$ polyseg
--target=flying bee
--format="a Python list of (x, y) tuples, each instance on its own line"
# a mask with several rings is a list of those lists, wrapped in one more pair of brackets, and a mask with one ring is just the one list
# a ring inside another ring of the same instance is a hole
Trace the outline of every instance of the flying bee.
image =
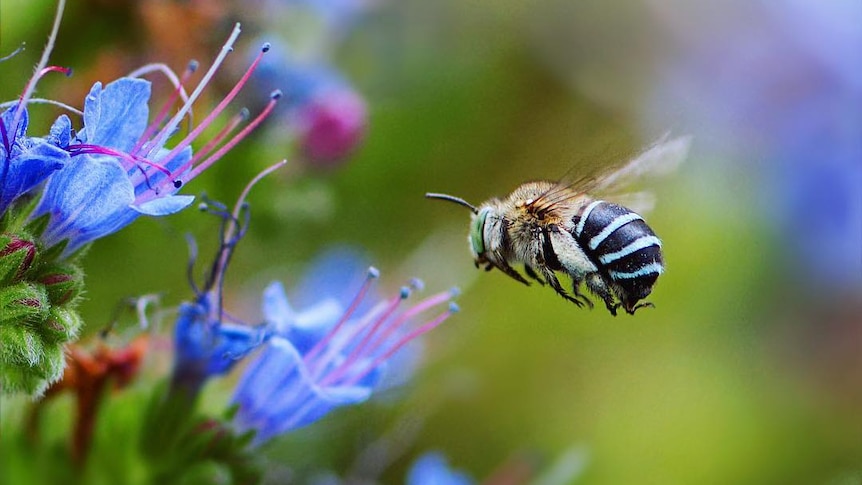
[[(520, 283), (531, 283), (512, 266), (522, 264), (527, 277), (543, 285), (548, 284), (561, 296), (579, 306), (593, 308), (593, 303), (581, 291), (582, 284), (603, 301), (611, 314), (615, 315), (620, 307), (630, 315), (640, 308), (654, 305), (640, 301), (648, 297), (664, 267), (661, 241), (640, 215), (626, 207), (592, 197), (588, 194), (611, 193), (641, 175), (667, 173), (676, 167), (687, 155), (690, 139), (684, 137), (671, 140), (662, 139), (633, 160), (619, 167), (612, 167), (597, 175), (587, 176), (574, 183), (541, 181), (524, 183), (504, 199), (492, 198), (477, 207), (458, 197), (445, 194), (427, 193), (426, 197), (450, 201), (469, 208), (472, 214), (468, 240), (476, 267), (484, 266), (487, 271), (497, 268)], [(568, 273), (572, 280), (571, 293), (564, 288), (557, 277), (556, 272)]]

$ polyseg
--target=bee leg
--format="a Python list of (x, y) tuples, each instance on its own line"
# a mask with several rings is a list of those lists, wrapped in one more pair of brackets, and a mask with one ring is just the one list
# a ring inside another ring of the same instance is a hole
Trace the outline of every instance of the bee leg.
[(505, 260), (499, 259), (500, 263), (496, 265), (499, 269), (512, 278), (528, 286), (530, 285), (529, 281), (528, 281), (519, 273), (505, 262)]
[(631, 316), (632, 315), (636, 312), (635, 311), (641, 308), (649, 307), (651, 308), (655, 308), (654, 304), (650, 302), (643, 302), (634, 306), (630, 312), (627, 308), (627, 314), (628, 312)]
[(573, 297), (582, 300), (587, 307), (591, 309), (594, 307), (593, 302), (585, 295), (581, 293), (579, 289), (583, 279), (578, 279), (573, 274), (572, 279), (573, 283), (572, 288)]
[(568, 293), (562, 286), (556, 276), (551, 270), (544, 268), (540, 268), (543, 276), (549, 285), (561, 296), (567, 300), (572, 302), (581, 309), (586, 306), (584, 302)]
[(531, 266), (527, 265), (525, 265), (525, 271), (526, 275), (536, 281), (541, 285), (545, 285), (545, 281), (538, 276)]
[(592, 273), (586, 276), (586, 285), (593, 293), (604, 301), (608, 310), (613, 316), (617, 316), (617, 309), (621, 306), (620, 303), (616, 302), (614, 295), (599, 273)]

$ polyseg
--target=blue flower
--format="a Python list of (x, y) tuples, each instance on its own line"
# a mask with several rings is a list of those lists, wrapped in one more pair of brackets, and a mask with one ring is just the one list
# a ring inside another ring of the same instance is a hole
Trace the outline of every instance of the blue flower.
[[(62, 116), (54, 123), (47, 138), (33, 138), (25, 136), (29, 121), (27, 109), (13, 106), (0, 115), (0, 215), (2, 215), (17, 198), (33, 189), (53, 173), (63, 167), (69, 160), (69, 155), (63, 148), (70, 138), (71, 124), (67, 116)], [(17, 126), (12, 128), (17, 109), (22, 109)]]
[(444, 455), (438, 452), (430, 452), (423, 455), (416, 460), (408, 472), (405, 483), (408, 485), (469, 485), (475, 482), (473, 479), (463, 472), (451, 468), (448, 463)]
[(172, 375), (172, 389), (184, 389), (188, 396), (195, 396), (206, 381), (211, 377), (223, 375), (229, 372), (237, 362), (259, 346), (265, 339), (264, 328), (224, 322), (218, 304), (216, 292), (206, 292), (193, 303), (184, 303), (180, 306), (175, 328), (175, 358)]
[(186, 147), (159, 166), (167, 170), (153, 173), (154, 169), (168, 153), (166, 149), (153, 147), (148, 153), (137, 153), (134, 148), (147, 128), (149, 110), (150, 82), (139, 79), (123, 78), (109, 84), (103, 89), (101, 83), (96, 83), (86, 98), (84, 108), (84, 127), (68, 148), (73, 157), (69, 165), (49, 179), (42, 198), (34, 211), (34, 217), (50, 213), (50, 222), (42, 238), (49, 247), (68, 239), (65, 251), (67, 255), (77, 250), (83, 245), (117, 231), (134, 221), (141, 214), (156, 216), (171, 214), (191, 204), (194, 197), (173, 195), (179, 187), (165, 173), (171, 173), (186, 164), (191, 158), (191, 149)]
[(410, 325), (419, 314), (450, 301), (454, 293), (443, 292), (432, 296), (409, 308), (402, 308), (413, 289), (404, 287), (399, 295), (375, 302), (369, 294), (378, 272), (371, 268), (357, 295), (347, 304), (327, 295), (332, 292), (340, 292), (344, 283), (333, 282), (333, 288), (319, 293), (317, 302), (303, 311), (293, 310), (280, 283), (274, 283), (266, 289), (263, 299), (263, 311), (271, 336), (244, 373), (232, 399), (239, 407), (236, 417), (236, 424), (240, 431), (257, 430), (253, 443), (259, 445), (275, 436), (315, 422), (337, 407), (360, 403), (391, 382), (386, 376), (390, 364), (397, 370), (411, 369), (409, 365), (394, 365), (399, 358), (403, 362), (415, 361), (417, 349), (409, 344), (447, 319), (458, 308), (451, 302), (449, 308), (425, 323)]
[[(172, 118), (168, 116), (172, 105), (183, 90), (182, 85), (177, 86), (170, 100), (154, 119), (149, 123), (150, 82), (135, 78), (121, 78), (103, 87), (100, 82), (95, 84), (85, 99), (83, 115), (84, 127), (66, 147), (72, 160), (49, 180), (31, 218), (49, 214), (50, 220), (42, 238), (49, 247), (66, 242), (63, 255), (68, 256), (90, 242), (118, 231), (142, 215), (161, 216), (172, 214), (190, 205), (195, 197), (175, 194), (180, 188), (212, 165), (253, 129), (273, 110), (280, 93), (274, 93), (263, 112), (232, 137), (230, 132), (249, 116), (243, 110), (197, 154), (192, 156), (191, 143), (211, 124), (237, 94), (270, 47), (265, 44), (247, 72), (233, 89), (202, 122), (172, 148), (166, 148), (165, 143), (172, 136), (202, 90), (220, 64), (239, 32), (238, 26), (221, 53), (196, 89)], [(186, 81), (198, 65), (193, 62), (181, 79)]]
[[(236, 205), (234, 212), (228, 212), (224, 206), (214, 202), (201, 204), (201, 209), (222, 219), (219, 232), (220, 245), (214, 260), (210, 265), (202, 288), (190, 281), (197, 296), (193, 303), (184, 303), (180, 306), (174, 332), (175, 357), (171, 382), (171, 393), (181, 392), (193, 400), (209, 378), (228, 373), (234, 365), (259, 346), (268, 338), (269, 330), (264, 326), (255, 326), (228, 321), (230, 317), (223, 309), (223, 290), (225, 274), (233, 252), (247, 230), (249, 208), (243, 199), (253, 185), (265, 175), (282, 164), (278, 164), (267, 169), (249, 183)], [(192, 256), (192, 267), (197, 256), (194, 240), (189, 239)]]

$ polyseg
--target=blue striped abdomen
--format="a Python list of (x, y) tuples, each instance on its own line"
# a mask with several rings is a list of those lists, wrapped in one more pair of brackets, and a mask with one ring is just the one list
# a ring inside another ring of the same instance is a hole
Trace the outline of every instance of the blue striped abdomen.
[(573, 235), (585, 253), (599, 269), (600, 273), (624, 291), (626, 295), (620, 295), (621, 299), (627, 300), (631, 304), (647, 296), (664, 268), (660, 241), (652, 230), (640, 216), (627, 208), (604, 201), (593, 201), (582, 210), (573, 220), (575, 224)]

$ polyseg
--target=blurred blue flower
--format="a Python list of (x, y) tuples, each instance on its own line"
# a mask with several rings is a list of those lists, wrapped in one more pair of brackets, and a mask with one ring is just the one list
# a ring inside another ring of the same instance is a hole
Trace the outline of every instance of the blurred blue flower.
[[(179, 125), (206, 84), (214, 74), (239, 33), (238, 25), (220, 54), (197, 87), (174, 116), (169, 117), (170, 109), (183, 90), (181, 84), (177, 86), (171, 98), (150, 124), (149, 117), (150, 82), (135, 78), (121, 78), (104, 86), (97, 82), (85, 99), (83, 115), (84, 126), (66, 148), (72, 160), (49, 180), (31, 218), (50, 214), (49, 223), (41, 239), (49, 246), (67, 241), (63, 256), (68, 256), (86, 244), (120, 230), (142, 215), (161, 216), (172, 214), (188, 206), (195, 199), (191, 195), (175, 195), (180, 188), (212, 165), (261, 122), (274, 108), (280, 93), (275, 91), (262, 112), (237, 133), (228, 138), (232, 130), (248, 117), (247, 111), (242, 111), (193, 157), (191, 145), (213, 122), (237, 94), (269, 49), (269, 45), (265, 44), (246, 73), (226, 97), (193, 129), (170, 150), (164, 144), (177, 130)], [(192, 62), (180, 81), (187, 80), (198, 64)]]
[(461, 471), (452, 469), (449, 465), (444, 455), (438, 452), (429, 452), (418, 458), (413, 464), (409, 470), (406, 479), (406, 485), (470, 485), (475, 481), (465, 473)]
[(278, 2), (289, 8), (306, 8), (316, 13), (327, 25), (331, 30), (342, 33), (350, 30), (370, 9), (378, 4), (380, 0), (272, 0), (272, 3)]
[[(71, 123), (65, 115), (58, 118), (51, 128), (49, 136), (45, 138), (34, 138), (26, 136), (29, 119), (27, 110), (16, 105), (4, 111), (0, 117), (0, 215), (2, 215), (17, 198), (36, 187), (55, 171), (61, 169), (69, 160), (69, 154), (63, 149), (70, 139)], [(12, 127), (18, 109), (22, 109), (17, 126)]]
[[(244, 373), (232, 399), (239, 407), (236, 417), (236, 424), (240, 431), (257, 430), (253, 444), (258, 445), (275, 436), (315, 422), (337, 407), (362, 402), (392, 381), (384, 379), (388, 366), (400, 358), (403, 363), (415, 360), (417, 349), (409, 344), (447, 319), (457, 308), (451, 301), (454, 292), (444, 292), (431, 296), (411, 307), (404, 308), (404, 302), (420, 284), (416, 281), (412, 288), (404, 287), (398, 295), (377, 302), (368, 296), (378, 272), (371, 268), (356, 295), (348, 304), (328, 295), (342, 293), (345, 280), (350, 281), (351, 275), (338, 281), (331, 281), (332, 287), (321, 289), (316, 303), (301, 311), (295, 310), (289, 303), (282, 285), (276, 282), (267, 287), (263, 297), (263, 311), (271, 336)], [(450, 307), (425, 323), (417, 325), (412, 323), (421, 313), (448, 302)], [(393, 366), (395, 371), (408, 372), (411, 366)]]
[(664, 10), (670, 31), (680, 35), (678, 55), (670, 60), (658, 82), (649, 116), (663, 123), (680, 123), (666, 117), (683, 115), (688, 130), (700, 131), (697, 137), (718, 150), (734, 153), (742, 159), (763, 161), (750, 165), (761, 181), (758, 187), (766, 220), (774, 222), (782, 235), (782, 247), (809, 277), (805, 281), (826, 294), (848, 285), (862, 286), (862, 102), (862, 71), (857, 60), (862, 49), (862, 5), (858, 2), (806, 2), (796, 0), (779, 3), (730, 2), (721, 6), (723, 20), (695, 30), (680, 22), (686, 15), (670, 15), (671, 10)]

